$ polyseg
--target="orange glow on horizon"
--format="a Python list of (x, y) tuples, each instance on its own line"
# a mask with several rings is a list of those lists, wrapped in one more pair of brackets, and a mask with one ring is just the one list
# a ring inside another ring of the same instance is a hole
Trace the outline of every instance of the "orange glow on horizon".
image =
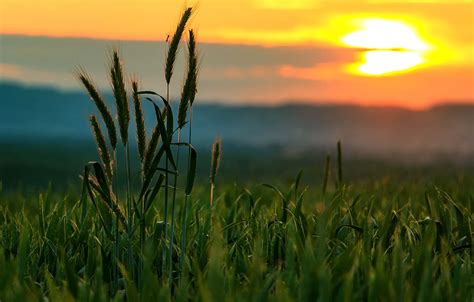
[[(233, 96), (244, 100), (257, 94), (260, 99), (277, 100), (281, 95), (288, 99), (311, 99), (348, 100), (378, 104), (389, 98), (411, 107), (418, 106), (412, 102), (428, 103), (451, 98), (474, 100), (474, 24), (472, 18), (474, 1), (446, 0), (417, 1), (409, 0), (359, 0), (355, 1), (281, 0), (160, 0), (103, 0), (99, 1), (87, 0), (0, 0), (0, 34), (141, 41), (164, 41), (168, 34), (172, 34), (181, 13), (187, 5), (197, 8), (188, 25), (197, 32), (199, 43), (226, 44), (208, 56), (206, 52), (215, 46), (202, 44), (203, 64), (203, 81), (208, 81), (210, 98), (227, 98), (226, 89), (212, 86), (215, 81), (240, 82)], [(0, 77), (10, 72), (10, 78), (22, 79), (21, 73), (27, 74), (30, 81), (53, 83), (60, 77), (54, 70), (23, 65), (0, 58), (0, 66), (10, 66), (0, 70)], [(373, 85), (378, 89), (360, 89)], [(51, 72), (50, 77), (42, 76), (45, 72)], [(246, 56), (239, 56), (242, 48)], [(250, 47), (240, 48), (233, 45)]]

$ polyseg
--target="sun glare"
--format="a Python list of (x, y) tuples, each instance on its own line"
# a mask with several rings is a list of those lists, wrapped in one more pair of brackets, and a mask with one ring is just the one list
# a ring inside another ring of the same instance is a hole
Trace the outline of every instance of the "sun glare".
[(359, 64), (357, 67), (360, 72), (369, 75), (382, 75), (384, 74), (398, 72), (409, 69), (424, 62), (420, 52), (410, 51), (375, 50), (370, 51), (365, 51), (363, 54), (362, 64)]
[(408, 71), (413, 69), (419, 66), (425, 62), (424, 52), (430, 49), (428, 44), (420, 38), (416, 32), (411, 26), (399, 21), (376, 19), (366, 19), (361, 21), (361, 29), (343, 36), (341, 40), (345, 45), (364, 49), (358, 62), (349, 66), (349, 70), (354, 73), (371, 76), (379, 76)]

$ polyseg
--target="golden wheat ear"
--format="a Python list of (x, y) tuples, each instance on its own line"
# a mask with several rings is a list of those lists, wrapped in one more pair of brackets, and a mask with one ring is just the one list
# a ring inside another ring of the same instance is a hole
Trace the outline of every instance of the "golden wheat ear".
[(138, 93), (138, 80), (132, 80), (133, 101), (134, 103), (135, 120), (136, 126), (137, 142), (140, 160), (143, 162), (145, 156), (146, 148), (146, 135), (144, 117), (140, 97)]
[(185, 29), (187, 23), (191, 16), (192, 12), (192, 8), (190, 7), (184, 11), (178, 24), (175, 32), (173, 36), (169, 45), (166, 61), (165, 70), (165, 77), (167, 84), (169, 84), (173, 73), (173, 68), (177, 53), (180, 40)]
[(189, 53), (189, 64), (193, 66), (189, 69), (191, 76), (192, 74), (189, 90), (190, 95), (189, 96), (189, 102), (192, 107), (197, 91), (197, 86), (199, 66), (198, 55), (198, 51), (196, 45), (196, 38), (193, 30), (191, 29), (189, 32), (188, 53)]
[(91, 115), (89, 119), (91, 124), (92, 129), (96, 142), (99, 155), (105, 169), (106, 174), (109, 182), (111, 182), (113, 175), (113, 163), (110, 156), (103, 133), (102, 132), (97, 119), (95, 115)]
[(220, 162), (221, 154), (221, 138), (217, 137), (214, 142), (212, 147), (211, 164), (210, 181), (211, 185), (210, 200), (210, 206), (212, 207), (213, 203), (213, 199), (215, 183), (215, 179), (218, 172)]
[(160, 136), (160, 129), (158, 123), (154, 128), (152, 135), (149, 142), (148, 142), (143, 161), (142, 166), (143, 175), (147, 175), (148, 171), (150, 168), (159, 142)]
[(189, 30), (188, 55), (188, 66), (186, 78), (183, 88), (181, 96), (181, 100), (179, 105), (178, 116), (178, 127), (181, 128), (185, 125), (187, 112), (189, 105), (193, 105), (192, 104), (196, 95), (197, 67), (196, 42), (193, 30)]
[(128, 99), (125, 86), (122, 63), (121, 62), (118, 51), (114, 49), (112, 56), (110, 71), (110, 75), (112, 84), (112, 88), (116, 103), (118, 118), (119, 125), (122, 142), (125, 145), (127, 145), (128, 139), (128, 129), (130, 118)]
[(81, 69), (77, 72), (76, 76), (86, 89), (88, 92), (91, 99), (94, 103), (99, 111), (103, 119), (106, 126), (111, 146), (115, 150), (117, 143), (117, 138), (116, 129), (113, 118), (103, 98), (94, 84), (90, 77), (85, 71)]
[(212, 152), (211, 171), (210, 175), (211, 183), (215, 183), (215, 178), (218, 172), (220, 162), (221, 152), (221, 138), (217, 137), (214, 142), (212, 148)]

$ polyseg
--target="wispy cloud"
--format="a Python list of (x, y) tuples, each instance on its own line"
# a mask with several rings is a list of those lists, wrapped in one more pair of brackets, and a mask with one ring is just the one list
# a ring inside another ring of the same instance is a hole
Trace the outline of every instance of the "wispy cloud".
[(289, 65), (284, 65), (279, 68), (278, 73), (281, 77), (317, 81), (327, 81), (332, 80), (339, 79), (345, 75), (345, 69), (343, 64), (331, 63), (323, 63), (318, 65), (309, 67), (297, 67)]
[(17, 81), (26, 84), (46, 85), (58, 87), (63, 88), (70, 88), (73, 80), (72, 74), (63, 72), (51, 71), (44, 69), (38, 69), (12, 64), (0, 64), (0, 80)]
[(18, 65), (6, 64), (0, 64), (0, 77), (5, 78), (17, 78), (21, 77), (24, 73), (24, 72), (21, 67), (17, 66)]
[(248, 78), (259, 78), (266, 77), (278, 74), (279, 69), (271, 66), (260, 66), (246, 67), (232, 66), (223, 68), (215, 67), (207, 67), (202, 69), (201, 78), (212, 80), (218, 79), (223, 77), (232, 80)]

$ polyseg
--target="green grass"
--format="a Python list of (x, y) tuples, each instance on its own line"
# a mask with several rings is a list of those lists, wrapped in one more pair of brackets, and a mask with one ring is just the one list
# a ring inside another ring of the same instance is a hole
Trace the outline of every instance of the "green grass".
[[(473, 292), (472, 269), (472, 206), (474, 195), (474, 179), (468, 178), (458, 181), (446, 180), (440, 187), (424, 186), (420, 183), (393, 183), (381, 181), (355, 185), (345, 185), (338, 189), (331, 189), (323, 196), (319, 187), (307, 190), (291, 186), (278, 193), (263, 186), (244, 188), (233, 186), (217, 187), (214, 209), (209, 210), (209, 188), (197, 186), (188, 206), (185, 264), (180, 266), (182, 247), (177, 239), (174, 244), (173, 283), (166, 282), (168, 271), (162, 272), (163, 226), (163, 203), (156, 203), (148, 214), (146, 227), (148, 238), (145, 244), (141, 287), (133, 281), (133, 274), (120, 264), (120, 276), (117, 289), (113, 286), (114, 242), (108, 237), (92, 203), (77, 196), (60, 196), (51, 192), (22, 201), (16, 196), (1, 195), (0, 216), (0, 298), (4, 301), (40, 300), (47, 296), (51, 301), (77, 300), (82, 301), (122, 300), (126, 296), (129, 301), (148, 301), (161, 297), (165, 300), (201, 300), (256, 301), (274, 300), (289, 301), (314, 301), (317, 297), (322, 301), (471, 301)], [(127, 230), (120, 231), (119, 249), (124, 252), (129, 247)], [(139, 239), (131, 243), (135, 255), (141, 252)], [(182, 235), (181, 224), (175, 224), (176, 239)], [(182, 200), (178, 200), (177, 213), (183, 212)]]

